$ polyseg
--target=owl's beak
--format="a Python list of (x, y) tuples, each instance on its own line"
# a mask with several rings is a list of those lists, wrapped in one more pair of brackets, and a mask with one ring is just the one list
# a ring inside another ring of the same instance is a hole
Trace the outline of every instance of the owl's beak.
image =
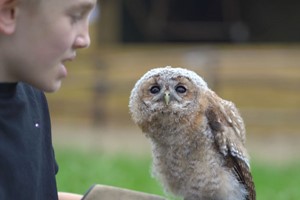
[(164, 94), (164, 98), (166, 105), (168, 105), (170, 101), (170, 92), (168, 91), (167, 90)]

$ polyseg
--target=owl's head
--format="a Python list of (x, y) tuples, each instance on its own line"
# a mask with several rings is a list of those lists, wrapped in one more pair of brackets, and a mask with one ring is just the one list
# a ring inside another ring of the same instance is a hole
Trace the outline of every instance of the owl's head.
[(187, 115), (195, 110), (202, 92), (206, 91), (208, 89), (205, 81), (193, 71), (181, 68), (173, 68), (168, 66), (164, 68), (156, 68), (149, 71), (140, 78), (137, 82), (131, 93), (129, 105), (131, 115), (135, 123), (139, 125), (145, 121), (150, 122), (153, 117), (164, 115)]

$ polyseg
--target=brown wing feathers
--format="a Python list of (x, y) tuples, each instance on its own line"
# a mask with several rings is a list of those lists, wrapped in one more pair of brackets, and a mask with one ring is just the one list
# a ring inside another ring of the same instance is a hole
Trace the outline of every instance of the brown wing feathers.
[[(215, 105), (213, 106), (209, 106), (206, 111), (206, 116), (208, 120), (208, 123), (213, 133), (216, 138), (216, 147), (225, 158), (225, 164), (234, 174), (239, 182), (243, 184), (248, 193), (247, 200), (256, 200), (256, 195), (255, 188), (251, 173), (248, 164), (243, 160), (236, 156), (234, 152), (230, 152), (230, 148), (223, 149), (224, 144), (226, 145), (227, 141), (224, 131), (226, 126), (233, 128), (231, 124), (227, 120), (223, 120), (227, 117), (221, 115), (226, 115), (226, 113), (222, 113), (222, 110), (218, 109)], [(224, 154), (224, 150), (229, 151)], [(217, 103), (215, 102), (211, 102), (212, 104)]]
[(237, 178), (239, 182), (243, 184), (248, 193), (248, 195), (247, 200), (254, 200), (256, 199), (256, 195), (255, 188), (251, 173), (250, 174), (250, 170), (245, 162), (236, 157), (234, 157), (229, 154), (226, 158), (225, 157), (226, 161), (225, 165), (230, 169), (231, 169)]

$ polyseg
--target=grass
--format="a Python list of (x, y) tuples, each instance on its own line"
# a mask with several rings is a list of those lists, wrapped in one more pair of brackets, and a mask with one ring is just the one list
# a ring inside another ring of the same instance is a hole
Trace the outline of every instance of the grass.
[[(97, 183), (121, 187), (145, 192), (154, 194), (163, 195), (163, 191), (159, 183), (152, 177), (150, 172), (151, 160), (150, 156), (138, 157), (128, 154), (114, 154), (110, 155), (99, 152), (92, 152), (73, 150), (69, 149), (69, 150), (58, 149), (56, 152), (56, 157), (60, 167), (57, 177), (58, 190), (79, 193), (83, 194), (90, 186)], [(252, 170), (256, 187), (258, 200), (264, 200), (268, 199), (277, 200), (290, 200), (299, 199), (300, 195), (299, 185), (300, 181), (300, 162), (292, 163), (279, 166), (273, 166), (270, 164), (265, 164), (254, 162), (252, 165)]]
[(84, 193), (88, 188), (94, 184), (102, 184), (120, 187), (156, 194), (164, 194), (160, 186), (155, 179), (151, 177), (151, 157), (134, 157), (133, 155), (123, 154), (117, 154), (109, 155), (96, 152), (87, 152), (67, 150), (60, 150), (56, 152), (56, 158), (60, 167), (57, 179), (58, 189), (61, 191), (66, 191), (78, 193)]
[(253, 174), (257, 192), (258, 200), (272, 199), (275, 200), (294, 200), (299, 199), (300, 195), (299, 185), (300, 181), (300, 163), (298, 162), (296, 163), (291, 163), (287, 165), (282, 166), (278, 166), (264, 165), (255, 163), (253, 169)]

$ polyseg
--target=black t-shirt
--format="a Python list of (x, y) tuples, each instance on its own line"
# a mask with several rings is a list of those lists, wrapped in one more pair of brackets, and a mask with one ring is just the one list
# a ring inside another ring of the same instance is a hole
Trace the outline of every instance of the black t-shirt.
[(51, 129), (50, 120), (47, 102), (44, 93), (24, 83), (0, 83), (0, 199), (19, 200), (58, 200), (55, 176), (58, 170), (54, 155), (51, 138)]

